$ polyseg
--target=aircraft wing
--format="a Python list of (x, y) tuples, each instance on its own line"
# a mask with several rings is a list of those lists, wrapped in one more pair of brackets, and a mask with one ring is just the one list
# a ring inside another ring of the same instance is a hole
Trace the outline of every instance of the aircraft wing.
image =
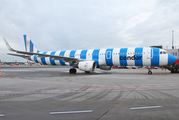
[[(63, 61), (68, 62), (72, 64), (77, 62), (80, 61), (85, 61), (82, 59), (75, 58), (60, 56), (56, 55), (52, 55), (39, 53), (35, 53), (23, 51), (16, 50), (12, 48), (6, 40), (7, 39), (3, 38), (6, 44), (6, 45), (10, 51), (11, 51), (22, 54), (26, 54), (26, 56), (29, 55), (38, 55), (40, 57), (49, 57), (54, 59), (55, 60), (65, 60)], [(22, 55), (14, 54), (8, 54), (11, 55), (22, 57)]]
[(28, 55), (24, 55), (18, 54), (6, 53), (9, 55), (17, 56), (20, 57), (24, 57), (22, 58), (29, 57), (27, 58), (31, 57)]

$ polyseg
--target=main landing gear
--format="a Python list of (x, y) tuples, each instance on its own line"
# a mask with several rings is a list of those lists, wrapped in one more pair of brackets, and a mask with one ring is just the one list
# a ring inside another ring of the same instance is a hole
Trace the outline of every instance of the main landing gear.
[(152, 72), (149, 66), (148, 70), (148, 74), (151, 75), (152, 75)]
[(75, 68), (71, 68), (69, 71), (70, 74), (76, 74), (76, 69)]

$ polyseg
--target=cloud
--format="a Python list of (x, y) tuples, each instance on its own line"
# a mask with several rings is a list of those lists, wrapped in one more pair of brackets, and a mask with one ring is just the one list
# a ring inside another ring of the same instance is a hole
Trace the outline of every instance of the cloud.
[[(0, 3), (0, 41), (0, 59), (2, 58), (2, 54), (9, 52), (3, 43), (2, 37), (5, 37), (12, 46), (17, 49), (24, 50), (23, 35), (28, 34), (38, 49), (43, 51), (54, 50), (82, 49), (95, 48), (129, 47), (141, 46), (158, 45), (171, 46), (171, 31), (175, 29), (175, 45), (179, 46), (179, 21), (179, 2), (176, 0), (171, 1), (157, 0), (153, 0), (149, 1), (145, 0), (124, 0), (126, 1), (118, 0), (92, 0), (88, 1), (80, 0), (70, 0), (66, 1), (62, 0), (55, 0), (51, 1), (47, 0), (7, 0), (1, 0)], [(7, 56), (6, 57), (7, 62), (13, 59)]]

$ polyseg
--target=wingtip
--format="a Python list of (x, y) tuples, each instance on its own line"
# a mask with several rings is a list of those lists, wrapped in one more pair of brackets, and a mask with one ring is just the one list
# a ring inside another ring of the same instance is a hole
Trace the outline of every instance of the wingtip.
[(15, 51), (15, 50), (11, 48), (11, 47), (5, 38), (3, 37), (4, 40), (8, 49), (11, 51)]

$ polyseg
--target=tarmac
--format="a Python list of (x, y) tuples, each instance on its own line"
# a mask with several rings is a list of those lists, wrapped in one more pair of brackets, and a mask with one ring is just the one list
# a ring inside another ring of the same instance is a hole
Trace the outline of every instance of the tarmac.
[(69, 68), (67, 67), (0, 67), (1, 74), (0, 81), (0, 119), (3, 120), (57, 120), (121, 120), (172, 120), (179, 120), (179, 73), (171, 74), (169, 70), (154, 69), (152, 70), (153, 74), (148, 76), (148, 69), (113, 69), (110, 71), (105, 71), (97, 69), (95, 72), (88, 74), (78, 70), (76, 74), (69, 74)]

